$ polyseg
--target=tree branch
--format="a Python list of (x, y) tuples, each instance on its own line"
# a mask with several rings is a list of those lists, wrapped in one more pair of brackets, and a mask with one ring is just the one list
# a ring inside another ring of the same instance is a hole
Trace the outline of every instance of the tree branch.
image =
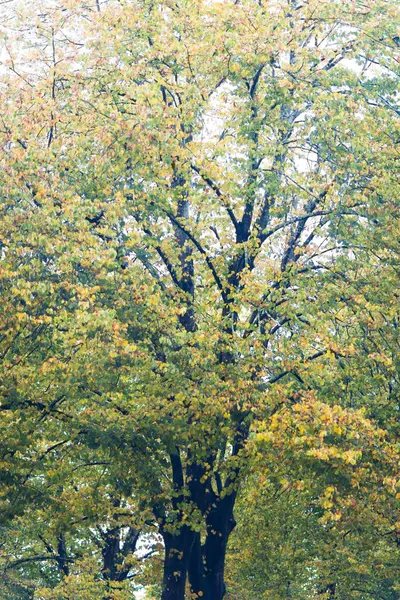
[(210, 178), (202, 173), (200, 169), (193, 164), (191, 164), (191, 167), (215, 193), (221, 200), (223, 202), (223, 206), (226, 210), (235, 229), (236, 233), (238, 232), (238, 222), (234, 213), (232, 209), (229, 205), (228, 201), (215, 182)]

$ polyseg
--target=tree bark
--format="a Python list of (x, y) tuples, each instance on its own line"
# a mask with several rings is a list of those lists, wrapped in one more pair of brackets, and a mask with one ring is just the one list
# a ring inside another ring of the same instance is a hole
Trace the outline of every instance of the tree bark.
[(60, 532), (58, 536), (58, 543), (57, 547), (58, 553), (59, 558), (57, 560), (58, 566), (63, 575), (67, 576), (69, 575), (69, 571), (68, 558), (65, 539), (64, 533)]
[(236, 496), (235, 491), (221, 499), (217, 498), (215, 507), (211, 508), (206, 516), (207, 533), (204, 545), (200, 544), (200, 534), (195, 534), (195, 538), (192, 546), (191, 555), (188, 568), (189, 580), (191, 591), (199, 596), (204, 600), (222, 600), (226, 592), (224, 577), (224, 571), (228, 539), (236, 523), (233, 516), (233, 509)]
[(177, 535), (173, 535), (165, 531), (162, 533), (164, 541), (165, 548), (163, 588), (161, 600), (184, 600), (185, 596), (185, 589), (188, 566), (195, 534), (188, 526), (183, 525)]
[(207, 516), (206, 520), (207, 526), (207, 535), (203, 549), (207, 587), (210, 600), (221, 600), (225, 596), (226, 590), (224, 579), (224, 571), (227, 545), (229, 537), (236, 524), (233, 515), (233, 509), (236, 497), (236, 491), (219, 500), (216, 507), (211, 510)]
[(192, 547), (188, 569), (189, 581), (191, 593), (195, 594), (203, 600), (211, 600), (208, 588), (208, 583), (206, 577), (204, 565), (203, 548), (201, 544), (201, 538), (199, 533), (196, 533)]

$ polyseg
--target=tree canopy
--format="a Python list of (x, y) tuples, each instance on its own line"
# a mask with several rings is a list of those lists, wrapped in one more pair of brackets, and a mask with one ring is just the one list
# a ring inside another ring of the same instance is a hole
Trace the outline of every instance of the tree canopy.
[(48, 0), (28, 8), (13, 2), (3, 5), (1, 93), (0, 353), (1, 359), (0, 566), (5, 574), (0, 589), (4, 598), (127, 600), (140, 585), (161, 600), (282, 598), (399, 599), (399, 565), (399, 258), (399, 12), (396, 0), (267, 1)]

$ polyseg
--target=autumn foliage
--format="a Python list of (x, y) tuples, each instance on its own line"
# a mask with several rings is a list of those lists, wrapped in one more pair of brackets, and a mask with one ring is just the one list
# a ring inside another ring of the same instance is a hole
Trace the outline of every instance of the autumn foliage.
[(399, 185), (399, 12), (396, 0), (273, 1), (48, 0), (25, 7), (14, 1), (2, 5), (0, 228), (0, 429), (0, 598), (51, 600), (128, 600), (140, 587), (149, 598), (213, 600), (399, 598), (400, 497), (399, 460)]

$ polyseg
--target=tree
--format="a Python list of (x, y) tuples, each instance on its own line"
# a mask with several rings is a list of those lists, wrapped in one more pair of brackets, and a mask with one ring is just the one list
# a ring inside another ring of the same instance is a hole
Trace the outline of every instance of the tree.
[[(104, 597), (123, 600), (134, 597), (134, 592), (146, 579), (147, 560), (158, 552), (157, 543), (143, 513), (141, 514), (133, 496), (131, 484), (126, 477), (122, 482), (114, 472), (112, 458), (108, 453), (97, 448), (95, 452), (78, 441), (67, 439), (51, 444), (45, 440), (29, 453), (22, 447), (17, 452), (24, 452), (24, 460), (29, 463), (29, 473), (13, 487), (8, 487), (9, 511), (3, 511), (0, 532), (0, 570), (2, 574), (1, 598), (34, 598), (78, 597), (88, 585), (87, 595), (102, 593)], [(25, 492), (26, 488), (32, 492), (28, 496)], [(49, 437), (50, 431), (47, 426), (46, 432)]]
[[(162, 600), (183, 600), (187, 578), (192, 596), (218, 600), (225, 596), (224, 568), (228, 539), (235, 526), (234, 509), (240, 482), (245, 473), (250, 435), (275, 415), (296, 418), (295, 404), (315, 413), (317, 426), (323, 407), (343, 403), (327, 386), (335, 385), (337, 369), (326, 370), (327, 361), (352, 362), (353, 339), (338, 347), (338, 331), (350, 327), (361, 311), (347, 292), (354, 272), (342, 273), (343, 265), (366, 270), (371, 263), (359, 264), (375, 231), (391, 236), (380, 210), (395, 218), (397, 203), (393, 196), (398, 136), (396, 98), (398, 63), (395, 3), (291, 2), (141, 2), (82, 6), (74, 2), (45, 7), (30, 26), (31, 36), (25, 44), (35, 50), (34, 56), (9, 50), (3, 141), (2, 274), (6, 291), (3, 410), (10, 410), (12, 423), (28, 405), (50, 425), (60, 418), (73, 440), (112, 453), (114, 465), (131, 480), (139, 506), (152, 513), (165, 545)], [(343, 425), (352, 431), (359, 415), (344, 401)], [(372, 444), (380, 439), (378, 427), (367, 420), (364, 425)], [(80, 39), (70, 30), (80, 18)], [(396, 453), (390, 448), (389, 468), (393, 469)], [(316, 450), (314, 458), (323, 466), (325, 458)]]
[[(377, 464), (378, 456), (376, 452), (366, 461), (367, 441), (372, 439), (370, 434), (362, 434), (363, 424), (358, 422), (357, 431), (362, 443), (359, 452), (364, 456), (362, 477), (357, 477), (357, 456), (345, 452), (342, 457), (352, 465), (350, 477), (337, 461), (345, 444), (343, 437), (349, 434), (349, 426), (345, 427), (335, 402), (340, 388), (342, 406), (362, 409), (362, 414), (384, 429), (386, 438), (392, 444), (398, 440), (398, 412), (397, 341), (398, 305), (394, 282), (398, 276), (399, 257), (393, 230), (396, 221), (382, 206), (375, 209), (374, 235), (357, 242), (357, 260), (342, 262), (340, 269), (347, 282), (347, 310), (354, 315), (354, 320), (343, 319), (343, 311), (335, 323), (333, 352), (311, 376), (311, 387), (335, 409), (330, 411), (325, 404), (319, 425), (316, 405), (311, 412), (297, 403), (293, 407), (297, 414), (273, 416), (265, 425), (261, 438), (271, 446), (267, 452), (256, 451), (252, 459), (251, 473), (246, 477), (237, 512), (239, 523), (228, 554), (229, 587), (232, 598), (286, 597), (297, 598), (331, 597), (338, 598), (398, 598), (399, 541), (395, 479), (389, 477), (385, 458), (382, 464)], [(323, 473), (307, 457), (323, 454), (326, 466)], [(380, 478), (380, 485), (368, 480), (367, 463)], [(338, 351), (351, 346), (351, 360), (345, 360)], [(296, 455), (305, 444), (306, 452), (296, 460)], [(395, 198), (398, 191), (388, 186), (387, 191)]]
[[(288, 476), (287, 472), (273, 483), (270, 479), (273, 473), (267, 473), (263, 480), (259, 475), (248, 481), (245, 494), (241, 494), (237, 508), (238, 524), (229, 546), (227, 564), (228, 599), (252, 600), (260, 597), (274, 599), (282, 598), (309, 599), (315, 598), (356, 599), (370, 598), (397, 599), (399, 594), (397, 576), (399, 564), (398, 544), (390, 512), (380, 504), (374, 505), (380, 512), (374, 512), (361, 497), (352, 498), (352, 518), (336, 520), (340, 506), (337, 495), (330, 486), (319, 485), (315, 480), (309, 479), (302, 473), (303, 479), (296, 481)], [(332, 519), (326, 517), (326, 506), (332, 503)]]

